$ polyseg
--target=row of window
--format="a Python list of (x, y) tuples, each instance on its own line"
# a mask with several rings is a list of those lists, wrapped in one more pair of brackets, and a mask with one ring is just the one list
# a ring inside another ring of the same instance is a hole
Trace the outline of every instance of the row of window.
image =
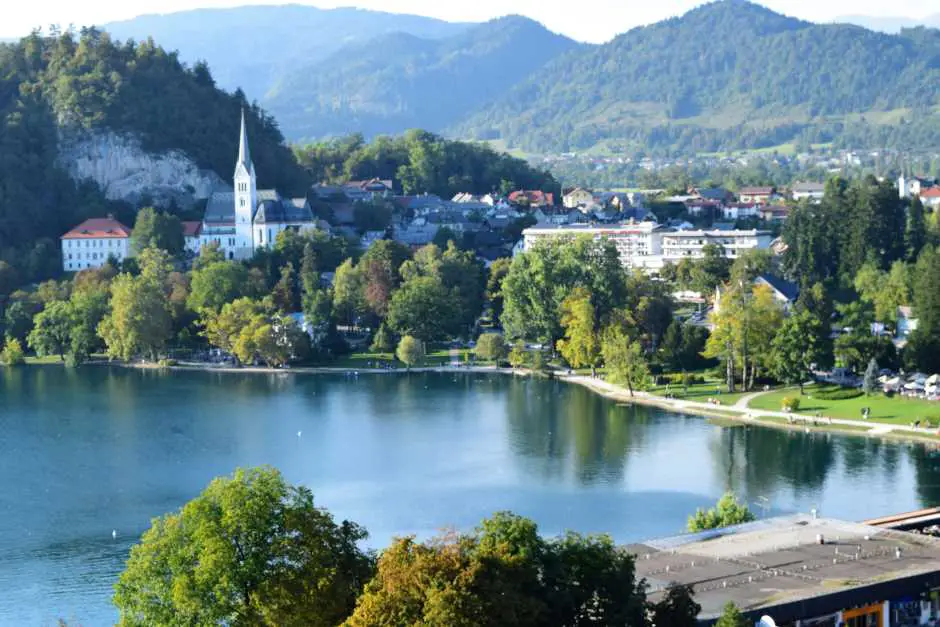
[[(87, 239), (83, 240), (85, 244), (84, 248), (95, 248), (99, 247), (104, 248), (104, 247), (111, 248), (115, 247), (115, 242), (117, 242), (116, 247), (120, 248), (124, 240), (119, 240), (109, 239), (105, 240)], [(68, 248), (82, 248), (82, 240), (70, 240), (65, 240), (66, 242), (65, 246)], [(107, 241), (107, 246), (105, 246), (105, 241)]]
[[(112, 256), (118, 260), (122, 260), (123, 254), (120, 250), (113, 253), (86, 253), (86, 259), (97, 260), (104, 260)], [(82, 259), (82, 253), (75, 253), (74, 257), (77, 261)], [(74, 255), (70, 252), (67, 256), (67, 260), (72, 260)]]

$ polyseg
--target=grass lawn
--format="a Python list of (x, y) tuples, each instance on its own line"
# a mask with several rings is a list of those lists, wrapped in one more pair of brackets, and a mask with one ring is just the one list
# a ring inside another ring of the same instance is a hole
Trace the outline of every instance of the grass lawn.
[[(930, 419), (936, 425), (940, 420), (940, 403), (899, 397), (889, 398), (881, 394), (842, 400), (826, 400), (813, 398), (813, 392), (823, 389), (830, 390), (835, 386), (818, 386), (814, 385), (805, 387), (805, 395), (800, 398), (800, 406), (798, 412), (804, 414), (813, 414), (817, 413), (835, 418), (862, 420), (861, 409), (868, 406), (871, 410), (870, 421), (906, 425), (918, 420)], [(780, 411), (783, 397), (800, 395), (797, 388), (784, 389), (754, 398), (749, 405), (750, 408), (774, 411)]]
[(736, 392), (729, 395), (724, 384), (718, 381), (709, 381), (703, 384), (691, 384), (686, 393), (682, 385), (673, 384), (650, 387), (645, 391), (660, 396), (670, 394), (677, 399), (701, 402), (706, 402), (708, 398), (715, 398), (721, 401), (721, 405), (725, 406), (734, 405), (741, 397), (754, 392)]
[(63, 363), (59, 356), (48, 356), (44, 357), (32, 356), (25, 356), (25, 363), (29, 365), (38, 365), (59, 364)]
[(833, 432), (837, 431), (861, 433), (870, 431), (870, 427), (849, 425), (829, 425), (820, 421), (819, 425), (815, 427), (801, 422), (794, 425), (790, 425), (786, 418), (778, 416), (764, 416), (757, 416), (756, 421), (760, 423), (765, 423), (781, 425), (787, 425), (795, 428), (813, 431)]

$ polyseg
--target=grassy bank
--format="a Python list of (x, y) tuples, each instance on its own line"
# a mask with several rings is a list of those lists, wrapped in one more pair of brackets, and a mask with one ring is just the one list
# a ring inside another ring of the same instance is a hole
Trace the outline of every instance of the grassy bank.
[(780, 390), (759, 396), (749, 403), (749, 408), (759, 410), (780, 411), (784, 397), (798, 397), (800, 401), (798, 413), (812, 415), (818, 413), (827, 417), (855, 420), (862, 420), (862, 408), (869, 407), (871, 412), (868, 422), (901, 425), (908, 425), (919, 419), (922, 423), (929, 419), (934, 426), (940, 423), (940, 403), (916, 399), (903, 398), (898, 396), (889, 398), (882, 394), (839, 400), (830, 400), (818, 398), (814, 394), (837, 389), (833, 386), (807, 385), (804, 396), (800, 396), (797, 388)]

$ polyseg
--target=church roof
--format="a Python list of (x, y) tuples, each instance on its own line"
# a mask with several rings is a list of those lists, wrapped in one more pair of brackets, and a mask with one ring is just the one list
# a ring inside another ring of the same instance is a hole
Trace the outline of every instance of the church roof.
[(239, 165), (243, 165), (248, 172), (253, 172), (253, 165), (251, 161), (248, 142), (244, 110), (242, 108), (238, 161), (237, 159), (236, 170)]
[(234, 192), (215, 192), (210, 197), (207, 204), (204, 216), (204, 222), (211, 225), (226, 224), (234, 224), (235, 220), (235, 196)]
[(305, 198), (289, 199), (284, 199), (271, 190), (264, 191), (274, 193), (274, 199), (267, 193), (262, 200), (262, 192), (258, 191), (259, 202), (258, 207), (253, 219), (255, 224), (311, 222), (314, 220), (310, 207)]

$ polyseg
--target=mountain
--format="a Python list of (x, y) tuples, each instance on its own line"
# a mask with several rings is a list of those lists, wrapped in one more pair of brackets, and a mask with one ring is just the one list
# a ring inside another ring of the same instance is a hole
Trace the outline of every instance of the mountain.
[(389, 34), (364, 43), (349, 46), (322, 61), (301, 67), (283, 79), (262, 103), (275, 116), (286, 136), (292, 139), (311, 138), (360, 132), (367, 136), (399, 133), (413, 127), (437, 131), (453, 124), (498, 98), (520, 81), (542, 77), (541, 69), (552, 59), (581, 48), (580, 44), (550, 31), (535, 21), (519, 16), (508, 16), (468, 28), (453, 36), (441, 39), (430, 39), (404, 33)]
[(599, 145), (664, 151), (698, 152), (771, 146), (791, 142), (853, 141), (858, 145), (940, 145), (940, 31), (920, 28), (893, 35), (877, 33), (856, 26), (833, 24), (819, 25), (787, 17), (743, 0), (725, 0), (701, 6), (680, 17), (630, 31), (601, 46), (580, 49), (556, 59), (495, 102), (449, 130), (454, 135), (501, 141), (533, 151), (583, 150)]
[(923, 26), (931, 28), (940, 28), (940, 12), (933, 15), (920, 19), (906, 17), (850, 15), (842, 16), (833, 20), (834, 23), (854, 24), (872, 30), (893, 34), (897, 34), (903, 29)]
[(248, 6), (223, 9), (199, 9), (160, 15), (145, 15), (124, 21), (107, 23), (102, 27), (116, 38), (141, 41), (151, 37), (167, 50), (180, 50), (180, 59), (190, 64), (200, 60), (207, 62), (220, 86), (229, 90), (241, 87), (251, 100), (260, 99), (285, 75), (295, 68), (324, 59), (348, 45), (367, 42), (376, 37), (393, 32), (403, 32), (430, 39), (455, 35), (468, 26), (419, 16), (395, 14), (351, 8), (323, 9), (298, 5)]

